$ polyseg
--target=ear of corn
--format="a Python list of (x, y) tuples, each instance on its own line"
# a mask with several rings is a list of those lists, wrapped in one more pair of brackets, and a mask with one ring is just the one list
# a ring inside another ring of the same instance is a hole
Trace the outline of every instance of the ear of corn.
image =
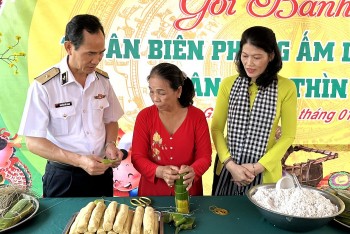
[(6, 213), (3, 217), (0, 217), (0, 230), (1, 230), (5, 229), (14, 225), (34, 211), (34, 204), (28, 199), (23, 199), (25, 198), (21, 199), (8, 211)]

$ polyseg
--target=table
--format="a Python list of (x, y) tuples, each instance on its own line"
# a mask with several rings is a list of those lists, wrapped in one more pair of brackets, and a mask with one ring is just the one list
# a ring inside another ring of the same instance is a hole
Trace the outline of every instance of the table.
[[(196, 233), (204, 234), (207, 233), (223, 233), (221, 234), (230, 233), (267, 233), (272, 234), (276, 233), (281, 234), (290, 232), (277, 228), (266, 221), (260, 214), (258, 210), (249, 200), (246, 196), (199, 196), (190, 198), (190, 209), (194, 212), (196, 219), (196, 227), (192, 230), (182, 230), (179, 234)], [(40, 207), (36, 215), (30, 220), (12, 229), (9, 233), (28, 234), (61, 234), (72, 216), (89, 202), (99, 198), (39, 198)], [(174, 209), (174, 197), (151, 197), (152, 201), (152, 206), (157, 210), (162, 211)], [(338, 224), (332, 221), (327, 225), (316, 230), (307, 233), (327, 234), (338, 233), (349, 233), (349, 229)], [(229, 210), (229, 214), (225, 216), (213, 214), (208, 208), (213, 205), (224, 208)], [(112, 200), (129, 205), (130, 197), (114, 197), (110, 198), (104, 198), (107, 203)], [(164, 234), (174, 234), (175, 228), (169, 224), (164, 224)]]

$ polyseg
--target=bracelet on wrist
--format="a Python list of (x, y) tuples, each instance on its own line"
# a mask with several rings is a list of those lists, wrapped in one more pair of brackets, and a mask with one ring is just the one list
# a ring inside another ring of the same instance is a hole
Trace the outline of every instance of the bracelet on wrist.
[(224, 164), (225, 168), (227, 164), (227, 163), (231, 161), (233, 161), (233, 160), (230, 156), (229, 158), (225, 160), (223, 164)]
[(106, 141), (105, 147), (105, 151), (109, 145), (114, 144), (112, 145), (116, 146), (116, 142), (114, 141), (108, 141), (107, 143)]

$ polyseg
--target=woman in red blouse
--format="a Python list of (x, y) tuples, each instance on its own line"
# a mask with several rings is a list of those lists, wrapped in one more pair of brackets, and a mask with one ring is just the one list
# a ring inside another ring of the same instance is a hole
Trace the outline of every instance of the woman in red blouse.
[(140, 111), (136, 119), (133, 136), (132, 145), (132, 162), (134, 167), (141, 175), (138, 191), (138, 196), (165, 196), (174, 195), (174, 181), (179, 178), (179, 174), (187, 173), (184, 177), (184, 184), (188, 184), (187, 189), (191, 195), (203, 195), (202, 176), (208, 169), (211, 164), (211, 144), (207, 121), (203, 112), (192, 105), (195, 93), (192, 81), (175, 65), (168, 63), (160, 63), (152, 69), (148, 77), (150, 96), (154, 104)]

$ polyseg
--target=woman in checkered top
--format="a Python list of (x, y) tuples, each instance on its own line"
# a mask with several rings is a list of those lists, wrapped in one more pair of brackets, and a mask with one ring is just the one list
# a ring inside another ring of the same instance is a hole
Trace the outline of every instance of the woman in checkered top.
[[(297, 94), (294, 82), (277, 74), (282, 69), (282, 60), (274, 32), (268, 28), (260, 26), (254, 26), (244, 31), (240, 43), (240, 49), (235, 58), (238, 74), (223, 79), (220, 85), (211, 126), (212, 137), (217, 151), (212, 192), (213, 195), (243, 195), (253, 186), (263, 183), (272, 183), (277, 181), (282, 175), (281, 159), (288, 148), (294, 140), (296, 132), (297, 112)], [(283, 133), (277, 142), (274, 136), (280, 122)]]

